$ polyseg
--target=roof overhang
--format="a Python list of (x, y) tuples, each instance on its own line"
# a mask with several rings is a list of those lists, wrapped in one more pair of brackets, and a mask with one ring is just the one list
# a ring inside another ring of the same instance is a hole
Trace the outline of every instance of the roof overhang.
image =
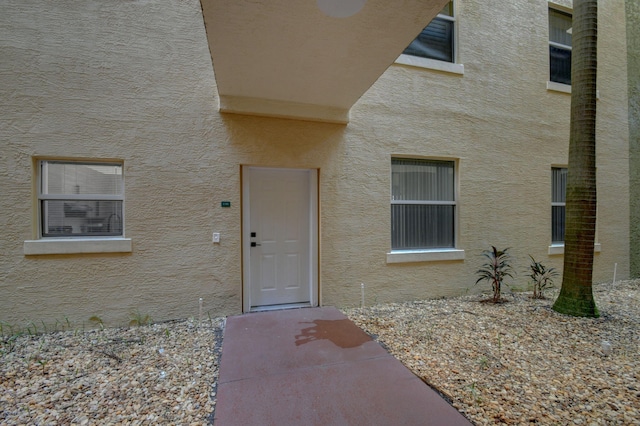
[(378, 0), (273, 0), (266, 1), (238, 0), (201, 0), (204, 18), (219, 96), (219, 109), (223, 112), (271, 116), (342, 123), (349, 122), (349, 110), (449, 0), (412, 0), (400, 1)]

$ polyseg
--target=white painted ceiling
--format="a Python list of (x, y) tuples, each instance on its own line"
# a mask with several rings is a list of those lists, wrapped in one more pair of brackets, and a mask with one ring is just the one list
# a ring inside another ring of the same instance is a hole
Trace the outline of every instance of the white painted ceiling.
[(201, 0), (204, 18), (218, 91), (221, 111), (226, 112), (347, 123), (349, 110), (449, 0)]

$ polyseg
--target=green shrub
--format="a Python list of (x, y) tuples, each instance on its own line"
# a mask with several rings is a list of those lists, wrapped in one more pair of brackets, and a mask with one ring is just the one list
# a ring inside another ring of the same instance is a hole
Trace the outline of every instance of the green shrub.
[(529, 255), (531, 262), (529, 266), (529, 276), (531, 279), (531, 283), (533, 287), (533, 298), (538, 299), (545, 299), (543, 292), (547, 288), (553, 288), (553, 279), (559, 275), (558, 271), (554, 268), (548, 268), (541, 263), (536, 261), (531, 255)]
[(513, 278), (513, 269), (511, 265), (512, 258), (508, 253), (509, 247), (499, 251), (495, 246), (491, 246), (491, 250), (485, 250), (481, 253), (487, 260), (476, 273), (479, 277), (475, 284), (485, 280), (491, 283), (493, 295), (491, 302), (496, 303), (501, 302), (501, 288), (504, 281), (505, 277)]

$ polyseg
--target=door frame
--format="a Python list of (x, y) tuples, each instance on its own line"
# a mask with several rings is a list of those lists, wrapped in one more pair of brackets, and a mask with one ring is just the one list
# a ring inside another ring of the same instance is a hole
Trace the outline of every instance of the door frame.
[(278, 310), (289, 307), (318, 306), (319, 302), (319, 214), (318, 169), (270, 167), (241, 165), (242, 196), (241, 221), (242, 225), (241, 236), (242, 244), (241, 248), (242, 260), (242, 287), (243, 313), (259, 310), (269, 310), (268, 305), (264, 308), (252, 309), (251, 292), (250, 235), (250, 197), (251, 193), (249, 171), (253, 169), (257, 169), (277, 172), (295, 170), (309, 172), (309, 210), (310, 218), (309, 253), (309, 284), (310, 304), (276, 305)]

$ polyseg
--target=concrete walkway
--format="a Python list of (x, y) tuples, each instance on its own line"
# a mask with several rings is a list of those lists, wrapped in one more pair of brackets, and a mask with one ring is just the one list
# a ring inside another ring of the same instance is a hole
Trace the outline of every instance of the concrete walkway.
[(471, 425), (468, 420), (335, 308), (307, 308), (246, 314), (227, 318), (224, 334), (214, 422), (214, 426), (241, 425), (454, 425)]

